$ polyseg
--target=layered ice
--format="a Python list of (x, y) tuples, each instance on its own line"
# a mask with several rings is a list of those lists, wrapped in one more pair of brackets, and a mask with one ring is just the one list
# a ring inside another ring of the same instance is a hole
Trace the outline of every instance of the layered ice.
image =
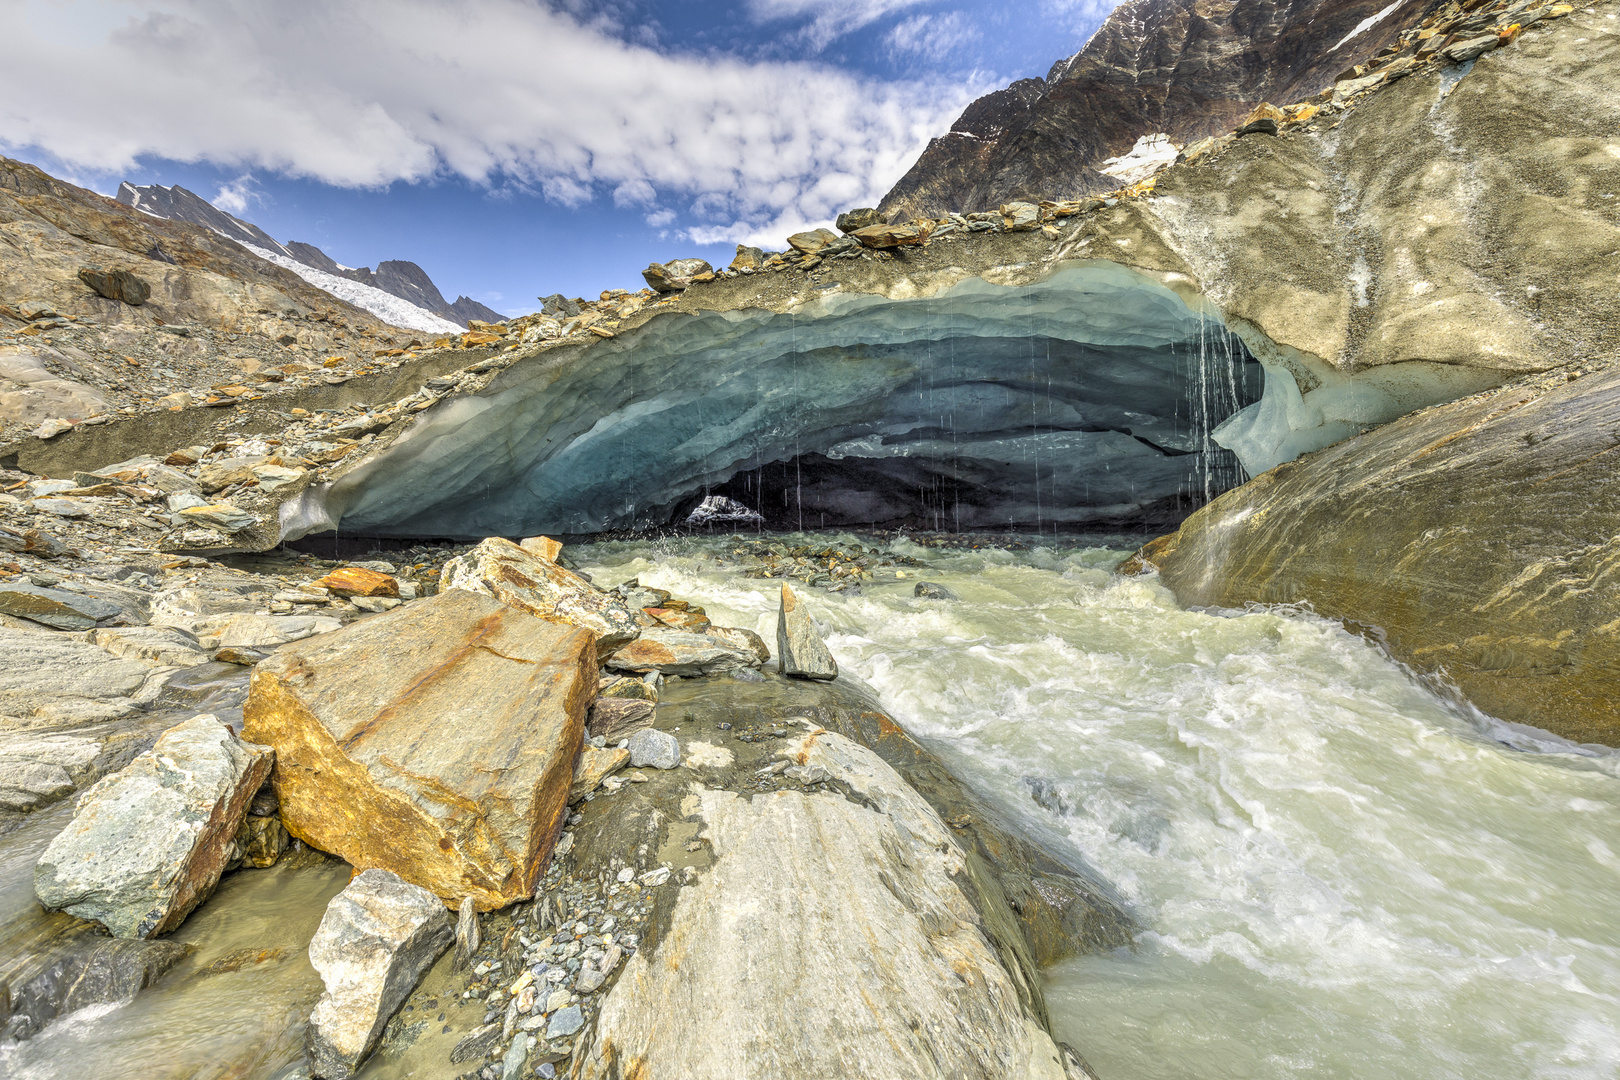
[(581, 534), (679, 523), (713, 495), (735, 501), (772, 526), (913, 525), (938, 528), (1049, 527), (1104, 522), (1170, 523), (1242, 477), (1232, 456), (1209, 441), (1215, 424), (1260, 397), (1261, 369), (1222, 327), (1218, 313), (1186, 302), (1170, 288), (1110, 262), (1070, 265), (1038, 284), (1010, 287), (970, 278), (930, 298), (902, 299), (836, 292), (786, 313), (759, 309), (663, 317), (590, 348), (544, 353), (513, 365), (477, 395), (449, 399), (423, 415), (393, 444), (299, 506), (289, 525), (293, 533), (333, 525), (363, 535), (473, 537), (488, 535)]

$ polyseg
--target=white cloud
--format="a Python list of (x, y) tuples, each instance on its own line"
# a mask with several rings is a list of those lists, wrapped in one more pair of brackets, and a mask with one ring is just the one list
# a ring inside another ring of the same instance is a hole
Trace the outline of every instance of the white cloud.
[(641, 179), (633, 179), (620, 184), (613, 193), (613, 200), (615, 205), (622, 208), (627, 207), (651, 205), (656, 199), (656, 193), (652, 185)]
[(958, 13), (952, 12), (941, 15), (921, 14), (905, 19), (894, 26), (886, 37), (892, 53), (909, 54), (930, 62), (938, 62), (944, 59), (953, 51), (977, 38), (980, 34)]
[(677, 217), (675, 211), (665, 208), (648, 213), (645, 217), (646, 224), (655, 228), (663, 228), (673, 223)]
[(261, 202), (262, 198), (252, 174), (244, 174), (220, 187), (216, 195), (211, 201), (214, 206), (231, 214), (239, 216), (246, 212), (250, 204)]
[(837, 38), (857, 30), (894, 12), (916, 7), (931, 0), (748, 0), (749, 10), (756, 21), (763, 22), (809, 17), (811, 21), (801, 32), (802, 39), (812, 53), (819, 52)]
[[(74, 168), (115, 174), (149, 157), (268, 171), (357, 188), (454, 175), (539, 191), (563, 205), (578, 205), (608, 191), (633, 201), (652, 191), (684, 200), (721, 194), (732, 216), (713, 227), (752, 230), (780, 221), (820, 223), (853, 201), (872, 202), (903, 173), (930, 136), (944, 130), (969, 99), (989, 86), (876, 82), (810, 63), (753, 63), (722, 57), (663, 55), (531, 0), (280, 0), (0, 0), (0, 25), (7, 26), (7, 60), (0, 68), (0, 142), (39, 147)], [(846, 27), (908, 5), (912, 0), (817, 4), (818, 21)], [(802, 0), (752, 0), (761, 11), (812, 10)], [(139, 86), (139, 108), (108, 109), (105, 102), (125, 98)], [(75, 22), (90, 29), (77, 37), (60, 31)]]

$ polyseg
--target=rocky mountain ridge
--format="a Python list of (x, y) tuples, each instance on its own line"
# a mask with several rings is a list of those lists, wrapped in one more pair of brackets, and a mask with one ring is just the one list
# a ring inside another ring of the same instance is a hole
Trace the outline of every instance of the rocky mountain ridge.
[(1332, 87), (1336, 78), (1399, 42), (1400, 36), (1441, 5), (1435, 0), (1133, 0), (1118, 7), (1079, 52), (1056, 63), (1044, 79), (1023, 79), (971, 103), (946, 135), (934, 138), (910, 170), (883, 199), (878, 208), (893, 219), (987, 210), (1011, 200), (1068, 199), (1109, 191), (1120, 182), (1102, 172), (1108, 159), (1127, 154), (1139, 138), (1162, 132), (1180, 146), (1227, 131), (1261, 102), (1301, 101)]
[(348, 267), (336, 262), (315, 245), (294, 241), (283, 244), (257, 226), (219, 209), (202, 197), (178, 185), (138, 185), (122, 182), (116, 196), (119, 202), (155, 216), (192, 222), (248, 245), (271, 252), (320, 271), (386, 292), (430, 313), (466, 327), (470, 320), (501, 321), (501, 314), (468, 297), (460, 295), (455, 302), (447, 302), (425, 271), (416, 263), (403, 260), (384, 260), (373, 270), (366, 267)]

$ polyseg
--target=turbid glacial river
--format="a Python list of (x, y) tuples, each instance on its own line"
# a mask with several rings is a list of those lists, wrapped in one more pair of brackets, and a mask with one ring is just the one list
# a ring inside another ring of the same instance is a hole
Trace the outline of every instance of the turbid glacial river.
[[(912, 597), (916, 574), (851, 596), (800, 589), (845, 673), (874, 689), (892, 713), (1014, 824), (1107, 883), (1139, 923), (1134, 948), (1070, 961), (1049, 972), (1047, 992), (1058, 1036), (1083, 1051), (1104, 1080), (1385, 1080), (1608, 1080), (1620, 1075), (1620, 755), (1491, 722), (1444, 702), (1360, 639), (1311, 614), (1184, 612), (1156, 581), (1112, 576), (1123, 550), (944, 551), (898, 543), (962, 599), (930, 602)], [(0, 1052), (0, 1077), (58, 1080), (85, 1077), (290, 1077), (319, 982), (303, 953), (327, 900), (345, 881), (341, 865), (237, 873), (173, 935), (195, 949), (172, 974), (127, 1005), (87, 1008)], [(705, 605), (714, 622), (755, 628), (774, 646), (777, 581), (745, 578), (713, 561), (736, 541), (711, 539), (571, 548), (601, 585), (635, 576)], [(70, 811), (66, 802), (0, 842), (0, 927), (39, 917), (30, 890), (32, 860)], [(774, 538), (825, 546), (836, 537)]]
[[(1121, 551), (948, 553), (900, 544), (962, 599), (955, 603), (913, 599), (911, 581), (872, 586), (853, 598), (803, 589), (842, 669), (871, 685), (894, 714), (1010, 818), (1108, 881), (1141, 924), (1134, 950), (1072, 961), (1051, 971), (1047, 990), (1059, 1036), (1079, 1048), (1105, 1080), (1267, 1078), (1451, 1080), (1620, 1076), (1620, 755), (1470, 715), (1427, 690), (1368, 643), (1322, 618), (1294, 613), (1215, 614), (1184, 611), (1156, 581), (1114, 578)], [(755, 628), (774, 646), (776, 581), (741, 579), (694, 555), (725, 549), (724, 541), (686, 541), (657, 547), (603, 544), (573, 551), (606, 584), (632, 576), (704, 603), (714, 621)]]

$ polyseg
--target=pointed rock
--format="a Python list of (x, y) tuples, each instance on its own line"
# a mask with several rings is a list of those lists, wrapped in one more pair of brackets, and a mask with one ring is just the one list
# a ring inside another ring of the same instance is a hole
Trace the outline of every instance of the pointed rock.
[(388, 871), (373, 868), (358, 875), (331, 902), (309, 946), (310, 962), (323, 979), (325, 991), (310, 1017), (307, 1040), (311, 1075), (332, 1080), (350, 1077), (375, 1048), (388, 1021), (454, 937), (446, 907), (428, 890), (409, 884)]
[(457, 969), (466, 968), (482, 944), (481, 931), (473, 898), (469, 896), (463, 898), (459, 911), (459, 915), (455, 933), (456, 945), (455, 965)]
[(837, 664), (814, 627), (807, 611), (789, 585), (784, 584), (781, 591), (777, 635), (779, 665), (782, 674), (809, 679), (831, 680), (837, 677)]
[(166, 731), (153, 746), (124, 769), (100, 781), (84, 794), (72, 821), (48, 846), (34, 870), (35, 889), (43, 905), (102, 923), (117, 937), (152, 938), (171, 931), (213, 891), (224, 868), (237, 852), (235, 842), (251, 802), (272, 766), (270, 748), (241, 741), (215, 716), (204, 713)]
[(591, 636), (575, 627), (539, 619), (484, 595), (454, 589), (285, 648), (255, 668), (243, 723), (248, 736), (277, 747), (280, 757), (273, 777), (283, 819), (294, 836), (363, 868), (383, 867), (455, 904), (470, 894), (481, 911), (528, 898), (561, 825), (597, 671)]

